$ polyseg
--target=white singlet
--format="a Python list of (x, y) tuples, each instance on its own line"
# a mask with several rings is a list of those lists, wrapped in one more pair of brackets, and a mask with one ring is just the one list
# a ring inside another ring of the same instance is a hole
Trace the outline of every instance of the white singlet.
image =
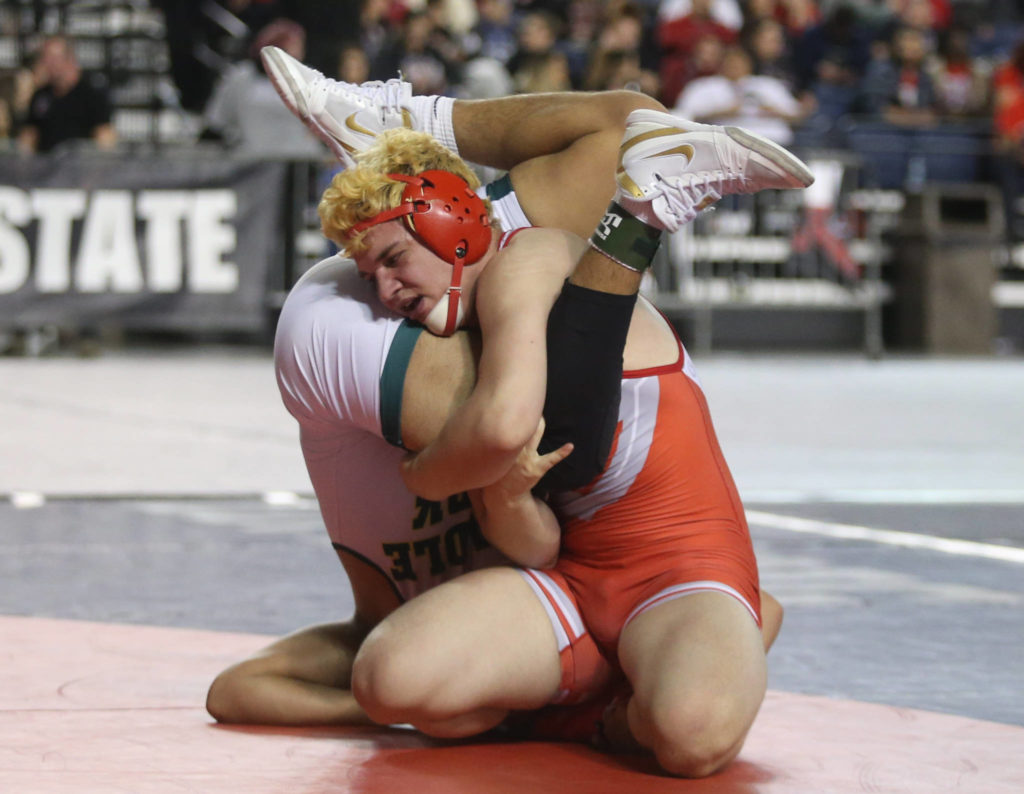
[[(381, 401), (390, 406), (387, 416), (399, 416), (404, 369), (420, 329), (380, 306), (371, 285), (360, 278), (353, 261), (334, 256), (317, 264), (298, 281), (285, 301), (278, 323), (274, 351), (276, 376), (285, 406), (299, 423), (301, 447), (328, 533), (335, 548), (352, 554), (384, 574), (402, 601), (465, 572), (505, 562), (505, 558), (484, 539), (465, 495), (453, 496), (442, 502), (430, 502), (414, 496), (405, 488), (397, 470), (404, 451), (383, 439), (397, 439), (398, 428), (381, 427)], [(384, 371), (390, 359), (389, 371), (399, 375), (397, 382), (390, 382)]]

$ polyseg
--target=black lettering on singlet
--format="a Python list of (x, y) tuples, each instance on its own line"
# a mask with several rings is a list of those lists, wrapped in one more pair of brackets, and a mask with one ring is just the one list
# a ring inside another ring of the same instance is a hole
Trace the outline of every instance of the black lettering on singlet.
[(428, 525), (437, 524), (444, 518), (442, 502), (430, 501), (416, 496), (416, 512), (413, 518), (412, 525), (412, 529), (421, 529)]
[[(393, 565), (389, 573), (394, 581), (418, 581), (416, 558), (426, 558), (430, 577), (442, 575), (450, 568), (463, 566), (469, 563), (472, 552), (485, 550), (491, 546), (483, 535), (477, 520), (470, 512), (466, 519), (453, 525), (443, 533), (422, 538), (413, 542), (382, 543), (382, 550), (391, 560)], [(462, 512), (471, 511), (471, 503), (467, 494), (462, 493), (448, 497), (444, 502), (436, 502), (417, 497), (412, 523), (413, 529), (420, 529), (440, 523), (444, 518)], [(420, 572), (426, 566), (419, 564)]]
[(464, 492), (449, 496), (447, 502), (448, 512), (450, 516), (462, 511), (471, 509), (471, 503), (468, 494)]
[(449, 565), (463, 565), (466, 558), (466, 521), (452, 527), (445, 533), (444, 538), (445, 555)]
[(391, 558), (394, 564), (390, 571), (390, 575), (395, 581), (416, 580), (417, 578), (412, 566), (412, 561), (410, 553), (411, 543), (383, 543), (382, 547), (385, 554)]
[(423, 555), (424, 551), (428, 552), (430, 563), (430, 575), (437, 575), (443, 573), (446, 568), (441, 552), (441, 536), (433, 536), (416, 541), (412, 544), (415, 555), (418, 557)]

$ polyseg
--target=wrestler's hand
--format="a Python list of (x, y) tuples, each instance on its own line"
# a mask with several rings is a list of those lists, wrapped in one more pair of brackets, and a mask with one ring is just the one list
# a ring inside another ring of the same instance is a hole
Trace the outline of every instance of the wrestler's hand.
[(549, 470), (562, 461), (573, 451), (573, 443), (567, 443), (552, 451), (542, 455), (538, 453), (538, 448), (545, 429), (545, 421), (542, 417), (531, 439), (520, 452), (514, 464), (507, 474), (487, 489), (488, 496), (499, 495), (509, 501), (529, 495), (532, 489)]

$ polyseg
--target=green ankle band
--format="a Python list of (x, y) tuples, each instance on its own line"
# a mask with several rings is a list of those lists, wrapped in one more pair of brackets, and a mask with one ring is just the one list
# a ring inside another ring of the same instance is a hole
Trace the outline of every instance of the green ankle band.
[(643, 272), (650, 266), (660, 244), (661, 230), (644, 223), (613, 201), (590, 239), (591, 246), (622, 266), (637, 272)]

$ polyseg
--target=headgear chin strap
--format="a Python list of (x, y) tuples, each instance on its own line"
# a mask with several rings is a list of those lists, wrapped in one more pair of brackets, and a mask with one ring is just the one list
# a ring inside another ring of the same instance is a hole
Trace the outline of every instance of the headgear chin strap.
[(473, 264), (483, 257), (491, 244), (492, 232), (486, 206), (464, 179), (451, 172), (440, 170), (429, 170), (416, 175), (388, 174), (389, 178), (406, 183), (399, 206), (381, 213), (352, 227), (349, 237), (373, 226), (398, 218), (404, 218), (410, 229), (430, 251), (454, 267), (449, 289), (428, 316), (425, 323), (431, 332), (448, 337), (458, 328), (466, 315), (461, 296), (462, 266)]

